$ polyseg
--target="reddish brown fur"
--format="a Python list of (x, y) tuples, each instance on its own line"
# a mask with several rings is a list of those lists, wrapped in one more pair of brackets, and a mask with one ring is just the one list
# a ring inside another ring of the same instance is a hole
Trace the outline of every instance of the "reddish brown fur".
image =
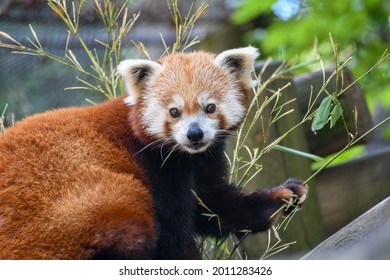
[[(227, 76), (225, 72), (214, 64), (215, 55), (204, 52), (197, 52), (186, 54), (176, 54), (173, 56), (167, 56), (158, 61), (164, 65), (164, 70), (155, 81), (157, 87), (152, 89), (156, 94), (161, 97), (162, 102), (167, 106), (172, 100), (172, 96), (180, 94), (185, 101), (184, 113), (191, 114), (199, 112), (200, 107), (197, 98), (201, 92), (208, 92), (212, 96), (218, 100), (223, 100), (232, 82)], [(245, 98), (243, 94), (242, 98)]]
[[(134, 255), (127, 258), (137, 257), (137, 250), (141, 251), (155, 242), (153, 218), (152, 198), (145, 184), (144, 176), (126, 152), (123, 134), (129, 131), (128, 119), (129, 109), (121, 98), (95, 107), (66, 109), (46, 113), (30, 117), (10, 128), (0, 138), (0, 222), (0, 258), (23, 259), (39, 258), (56, 259), (66, 259), (87, 258), (99, 256), (100, 245), (109, 246), (115, 239), (119, 250), (124, 246), (133, 246)], [(47, 249), (48, 239), (51, 247)]]

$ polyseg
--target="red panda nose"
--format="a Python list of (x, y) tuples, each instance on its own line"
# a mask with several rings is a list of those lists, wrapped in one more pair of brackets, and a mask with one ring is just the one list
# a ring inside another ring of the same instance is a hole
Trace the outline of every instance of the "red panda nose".
[(204, 134), (202, 130), (197, 124), (192, 124), (194, 125), (191, 125), (187, 133), (187, 137), (191, 142), (195, 142), (199, 141), (203, 139)]

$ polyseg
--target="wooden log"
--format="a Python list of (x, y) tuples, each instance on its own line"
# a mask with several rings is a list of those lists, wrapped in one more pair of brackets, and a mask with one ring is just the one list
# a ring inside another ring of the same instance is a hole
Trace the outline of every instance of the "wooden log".
[(390, 174), (388, 166), (390, 159), (390, 147), (385, 148), (366, 155), (341, 165), (325, 169), (316, 178), (318, 196), (320, 197), (320, 205), (323, 216), (323, 220), (327, 235), (332, 234), (383, 199), (390, 195)]
[[(305, 124), (305, 130), (306, 136), (309, 146), (309, 151), (314, 154), (321, 156), (325, 156), (340, 150), (348, 143), (348, 136), (341, 118), (331, 130), (328, 124), (315, 135), (311, 130), (310, 123)], [(358, 120), (357, 124), (358, 134), (360, 135), (368, 131), (372, 126), (372, 120), (363, 94), (358, 84), (356, 82), (338, 98), (343, 108), (345, 120), (349, 131), (354, 134), (356, 130), (354, 119), (354, 111), (356, 106), (358, 113)], [(294, 77), (293, 82), (297, 93), (299, 108), (303, 115), (306, 113), (311, 92), (312, 91), (314, 98), (318, 93), (323, 85), (323, 71), (318, 71)], [(339, 83), (338, 88), (345, 88), (354, 82), (354, 77), (350, 71), (344, 70), (343, 76), (339, 78)], [(326, 87), (327, 92), (331, 94), (336, 91), (336, 79), (334, 76)], [(325, 93), (322, 93), (316, 103), (317, 109), (323, 98), (327, 96)], [(329, 78), (334, 70), (330, 69), (325, 71), (325, 79)], [(370, 136), (363, 139), (362, 143), (366, 143), (370, 140)]]
[(356, 219), (320, 244), (314, 249), (304, 256), (303, 259), (390, 259), (390, 196), (383, 201)]
[[(308, 249), (319, 243), (324, 237), (321, 217), (319, 205), (317, 198), (315, 184), (310, 185), (310, 195), (305, 204), (303, 210), (297, 213), (285, 232), (279, 231), (283, 243), (298, 242), (282, 254), (295, 254)], [(259, 163), (263, 165), (263, 170), (245, 188), (250, 191), (260, 187), (270, 187), (278, 185), (284, 182), (287, 178), (293, 177), (304, 180), (310, 176), (310, 161), (305, 158), (288, 153), (272, 150), (261, 159)], [(269, 136), (265, 143), (263, 127), (259, 121), (250, 132), (248, 136), (251, 146), (261, 148), (265, 145), (269, 144), (295, 125), (300, 122), (301, 118), (296, 102), (291, 102), (286, 106), (285, 112), (293, 108), (294, 112), (279, 120), (270, 127), (268, 132)], [(241, 249), (249, 259), (256, 259), (261, 257), (266, 247), (268, 234), (263, 234), (249, 235), (241, 245)], [(288, 135), (280, 144), (292, 148), (302, 151), (308, 151), (307, 144), (303, 127), (300, 127)], [(275, 91), (292, 81), (279, 79), (273, 82), (262, 94), (259, 101), (260, 105), (268, 95), (269, 96)], [(285, 88), (279, 100), (280, 104), (296, 98), (294, 87)], [(268, 79), (283, 62), (274, 62), (267, 66), (261, 78), (264, 81)], [(267, 123), (270, 116), (272, 105), (265, 108), (262, 116), (264, 123)], [(261, 63), (255, 67), (258, 73), (267, 64)], [(244, 153), (239, 156), (244, 158), (249, 157)], [(254, 112), (250, 112), (249, 118), (253, 117)]]

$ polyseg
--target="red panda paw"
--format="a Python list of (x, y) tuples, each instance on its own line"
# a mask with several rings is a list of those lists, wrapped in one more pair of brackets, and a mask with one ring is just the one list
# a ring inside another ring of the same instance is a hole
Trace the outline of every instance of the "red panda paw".
[(299, 209), (308, 195), (308, 186), (303, 183), (302, 181), (294, 179), (287, 179), (281, 186), (277, 187), (274, 194), (274, 198), (284, 201), (286, 207), (283, 210), (283, 215), (287, 215)]

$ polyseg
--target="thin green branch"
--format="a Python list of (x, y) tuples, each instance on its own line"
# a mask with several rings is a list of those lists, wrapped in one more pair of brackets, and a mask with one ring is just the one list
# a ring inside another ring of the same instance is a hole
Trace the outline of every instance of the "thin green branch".
[(307, 179), (305, 180), (304, 184), (306, 184), (310, 181), (331, 163), (349, 148), (351, 147), (360, 141), (365, 137), (384, 124), (389, 121), (390, 121), (390, 117), (387, 117), (387, 118), (380, 122), (376, 125), (360, 136), (361, 137), (356, 138), (356, 136), (353, 137), (352, 141), (347, 144), (344, 148), (337, 153), (323, 165)]

